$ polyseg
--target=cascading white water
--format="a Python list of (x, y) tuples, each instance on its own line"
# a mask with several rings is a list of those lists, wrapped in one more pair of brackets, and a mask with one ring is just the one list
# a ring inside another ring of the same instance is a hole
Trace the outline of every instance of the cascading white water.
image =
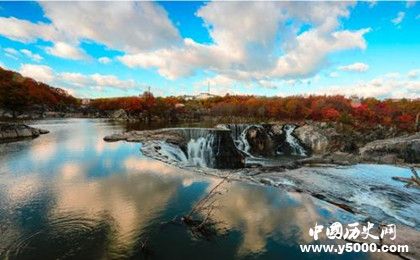
[(159, 153), (171, 160), (180, 162), (184, 162), (185, 163), (189, 161), (183, 151), (179, 148), (179, 146), (171, 144), (164, 142), (159, 142), (159, 144), (161, 148), (159, 151)]
[(257, 125), (237, 124), (230, 124), (228, 125), (224, 125), (224, 128), (231, 130), (231, 135), (233, 139), (235, 145), (237, 149), (241, 151), (250, 157), (255, 157), (250, 153), (251, 147), (246, 137), (248, 132), (248, 131), (251, 127), (255, 127), (259, 128), (263, 126)]
[(234, 140), (235, 145), (238, 149), (242, 151), (249, 156), (253, 156), (250, 153), (250, 149), (251, 149), (250, 145), (246, 137), (248, 131), (251, 126), (252, 128), (252, 125), (250, 125), (241, 131), (241, 132), (238, 138)]
[(298, 141), (292, 134), (296, 126), (292, 125), (285, 125), (284, 128), (286, 136), (286, 137), (285, 141), (289, 144), (292, 150), (292, 155), (307, 156), (305, 149), (302, 147), (300, 145)]
[(212, 167), (214, 162), (213, 149), (214, 142), (215, 138), (215, 135), (210, 133), (205, 136), (190, 140), (187, 145), (188, 161), (192, 164), (196, 166), (205, 167)]

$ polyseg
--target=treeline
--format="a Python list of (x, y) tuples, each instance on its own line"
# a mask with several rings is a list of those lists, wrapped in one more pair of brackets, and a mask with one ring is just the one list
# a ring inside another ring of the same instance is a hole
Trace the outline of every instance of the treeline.
[(158, 119), (164, 120), (183, 119), (197, 120), (206, 116), (215, 118), (220, 117), (227, 119), (242, 118), (257, 121), (299, 121), (306, 120), (338, 122), (360, 128), (368, 128), (375, 125), (392, 126), (411, 131), (415, 130), (420, 111), (420, 99), (394, 99), (380, 100), (373, 98), (366, 98), (360, 99), (356, 97), (348, 98), (340, 95), (332, 96), (304, 96), (270, 97), (231, 95), (200, 100), (196, 99), (185, 99), (181, 97), (154, 97), (151, 93), (146, 92), (139, 96), (127, 97), (94, 99), (87, 103), (70, 95), (64, 90), (50, 86), (22, 76), (18, 73), (0, 68), (0, 109), (12, 111), (14, 114), (29, 111), (83, 112), (86, 116), (91, 116), (97, 113), (110, 112), (120, 109), (124, 109), (131, 118), (145, 118), (149, 120)]
[(168, 111), (175, 111), (179, 115), (191, 118), (197, 115), (204, 116), (222, 117), (226, 118), (239, 117), (266, 121), (270, 120), (289, 121), (299, 121), (306, 120), (339, 122), (361, 128), (368, 128), (374, 125), (395, 126), (401, 129), (414, 130), (416, 118), (420, 112), (420, 99), (413, 100), (403, 99), (394, 100), (388, 99), (383, 101), (373, 98), (360, 99), (356, 97), (348, 98), (339, 95), (333, 96), (312, 96), (266, 97), (229, 95), (201, 100), (186, 100), (180, 97), (155, 98), (149, 92), (140, 97), (134, 97), (99, 99), (93, 100), (90, 105), (100, 110), (110, 110), (123, 109), (132, 115), (146, 112), (156, 116), (168, 115)]
[(76, 107), (80, 104), (78, 99), (70, 95), (64, 90), (59, 88), (55, 88), (48, 85), (23, 76), (16, 72), (5, 70), (0, 67), (0, 108), (9, 110), (14, 114), (32, 110), (47, 111), (65, 111), (70, 107)]
[(414, 129), (416, 117), (420, 111), (420, 99), (413, 100), (403, 99), (394, 100), (388, 99), (383, 101), (373, 98), (368, 98), (360, 99), (356, 97), (348, 98), (338, 95), (333, 96), (309, 96), (305, 97), (301, 96), (277, 97), (231, 96), (209, 100), (205, 103), (210, 109), (212, 115), (217, 115), (224, 116), (233, 115), (267, 119), (294, 121), (308, 120), (321, 121), (333, 121), (360, 127), (369, 127), (373, 125), (396, 126), (402, 129)]

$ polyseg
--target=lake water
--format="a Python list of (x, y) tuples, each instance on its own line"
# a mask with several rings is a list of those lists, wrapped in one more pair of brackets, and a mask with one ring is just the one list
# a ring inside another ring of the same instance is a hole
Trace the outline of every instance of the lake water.
[[(50, 134), (31, 140), (25, 140), (13, 143), (0, 144), (0, 259), (55, 259), (59, 258), (94, 259), (148, 258), (157, 259), (229, 259), (236, 258), (281, 259), (371, 259), (373, 255), (359, 253), (339, 255), (333, 254), (302, 254), (298, 245), (313, 243), (313, 239), (308, 234), (309, 228), (318, 223), (327, 224), (337, 220), (346, 223), (354, 221), (354, 216), (332, 205), (300, 193), (288, 193), (278, 188), (234, 182), (227, 183), (218, 199), (218, 207), (214, 210), (213, 217), (217, 222), (218, 234), (209, 240), (196, 237), (185, 225), (170, 223), (174, 218), (187, 214), (196, 202), (221, 180), (182, 170), (142, 156), (140, 152), (140, 144), (123, 142), (107, 143), (102, 140), (105, 135), (126, 129), (125, 124), (102, 120), (78, 119), (64, 119), (32, 122), (37, 127), (50, 130)], [(331, 245), (335, 241), (323, 241)]]

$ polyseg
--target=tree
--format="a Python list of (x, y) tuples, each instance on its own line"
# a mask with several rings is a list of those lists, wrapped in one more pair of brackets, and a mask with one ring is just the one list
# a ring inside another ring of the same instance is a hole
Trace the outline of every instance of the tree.
[(340, 116), (340, 114), (336, 109), (332, 108), (325, 108), (327, 109), (323, 109), (322, 114), (323, 118), (328, 120), (331, 121), (337, 121), (337, 120)]

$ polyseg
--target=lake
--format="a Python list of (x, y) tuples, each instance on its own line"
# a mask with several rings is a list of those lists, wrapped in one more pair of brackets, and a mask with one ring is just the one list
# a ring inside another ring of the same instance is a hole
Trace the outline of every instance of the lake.
[[(357, 220), (355, 216), (337, 207), (302, 193), (287, 192), (279, 188), (235, 182), (227, 183), (218, 199), (218, 207), (214, 210), (213, 217), (216, 221), (217, 235), (209, 239), (198, 238), (185, 226), (171, 220), (187, 214), (192, 208), (220, 179), (177, 168), (143, 156), (140, 151), (140, 144), (123, 142), (105, 143), (103, 137), (114, 132), (126, 130), (128, 126), (123, 123), (96, 119), (63, 119), (30, 122), (36, 127), (47, 129), (51, 132), (38, 138), (0, 145), (0, 259), (48, 259), (67, 258), (110, 259), (133, 258), (172, 259), (230, 259), (234, 258), (271, 259), (371, 259), (379, 256), (365, 253), (348, 253), (343, 255), (320, 253), (315, 254), (301, 253), (298, 245), (314, 243), (307, 231), (317, 223), (327, 224), (336, 221), (347, 223)], [(333, 241), (323, 241), (329, 244), (337, 243)]]

